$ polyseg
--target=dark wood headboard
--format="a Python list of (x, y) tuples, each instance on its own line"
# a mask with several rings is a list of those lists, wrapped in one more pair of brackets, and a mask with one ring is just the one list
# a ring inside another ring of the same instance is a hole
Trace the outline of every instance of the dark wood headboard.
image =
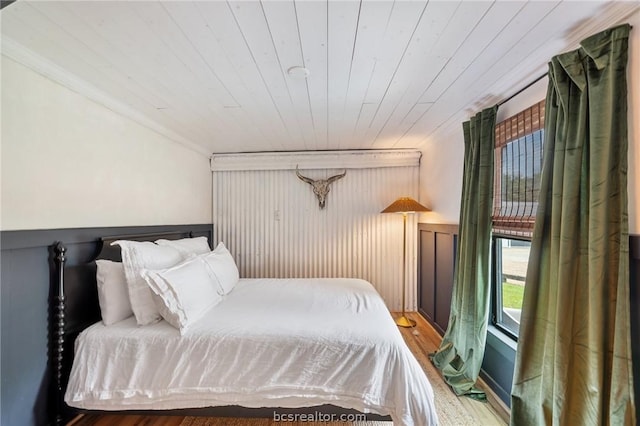
[(98, 303), (95, 260), (104, 259), (121, 262), (120, 247), (110, 245), (116, 240), (153, 241), (160, 239), (172, 240), (202, 236), (206, 236), (211, 247), (212, 239), (212, 229), (194, 231), (186, 230), (109, 236), (96, 238), (94, 255), (87, 260), (78, 259), (69, 263), (67, 248), (64, 243), (59, 241), (53, 244), (55, 271), (54, 293), (50, 299), (51, 326), (50, 339), (50, 346), (52, 354), (53, 410), (53, 423), (60, 424), (67, 420), (69, 409), (63, 400), (73, 359), (74, 342), (79, 333), (91, 325), (101, 320), (100, 308)]

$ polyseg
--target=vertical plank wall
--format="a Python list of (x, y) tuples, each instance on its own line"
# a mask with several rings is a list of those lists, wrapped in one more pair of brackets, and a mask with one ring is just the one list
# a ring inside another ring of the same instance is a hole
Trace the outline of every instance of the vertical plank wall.
[[(380, 211), (400, 196), (410, 196), (417, 199), (419, 192), (419, 166), (414, 166), (347, 169), (346, 177), (333, 183), (324, 210), (320, 210), (311, 186), (298, 179), (294, 170), (213, 171), (213, 202), (214, 240), (224, 242), (235, 258), (242, 277), (353, 277), (368, 280), (374, 285), (391, 310), (401, 310), (402, 268), (402, 214), (381, 214)], [(416, 310), (416, 253), (417, 215), (409, 215), (407, 223), (407, 310)], [(345, 169), (300, 170), (306, 176), (316, 179), (323, 179), (341, 172)]]

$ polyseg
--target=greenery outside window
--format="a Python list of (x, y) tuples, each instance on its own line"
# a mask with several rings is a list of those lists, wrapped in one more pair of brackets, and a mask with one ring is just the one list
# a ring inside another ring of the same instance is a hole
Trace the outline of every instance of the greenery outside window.
[(491, 318), (493, 325), (511, 337), (517, 340), (520, 322), (525, 282), (526, 271), (531, 245), (530, 241), (511, 238), (493, 237), (493, 259), (494, 283), (492, 295), (492, 313)]

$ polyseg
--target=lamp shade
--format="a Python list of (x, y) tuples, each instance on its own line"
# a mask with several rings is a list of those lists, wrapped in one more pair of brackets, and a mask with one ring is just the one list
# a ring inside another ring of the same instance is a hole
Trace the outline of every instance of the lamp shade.
[(396, 200), (390, 205), (380, 212), (383, 213), (405, 213), (424, 212), (431, 210), (422, 205), (415, 200), (409, 197), (401, 197)]

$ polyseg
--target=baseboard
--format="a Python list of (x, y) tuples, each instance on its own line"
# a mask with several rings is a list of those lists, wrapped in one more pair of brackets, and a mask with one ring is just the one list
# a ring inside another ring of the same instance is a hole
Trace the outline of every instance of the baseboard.
[[(488, 402), (500, 417), (503, 421), (504, 420), (508, 425), (510, 421), (510, 409), (498, 395), (494, 390), (483, 378), (484, 377), (479, 377), (477, 381), (477, 386), (485, 392)], [(494, 382), (491, 378), (487, 376), (488, 379), (496, 386), (501, 389), (498, 384)]]

